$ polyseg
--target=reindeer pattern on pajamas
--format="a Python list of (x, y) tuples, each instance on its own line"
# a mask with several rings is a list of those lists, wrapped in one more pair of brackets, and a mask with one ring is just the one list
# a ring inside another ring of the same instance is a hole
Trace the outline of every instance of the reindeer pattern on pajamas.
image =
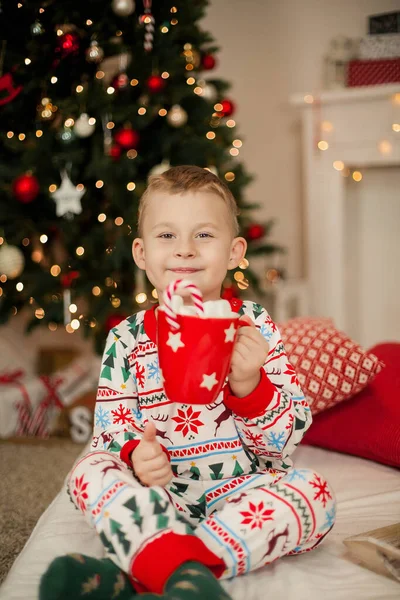
[[(317, 546), (334, 525), (335, 503), (333, 492), (323, 476), (308, 469), (294, 469), (290, 456), (311, 424), (311, 413), (294, 371), (289, 362), (278, 329), (264, 309), (254, 302), (231, 300), (232, 309), (242, 315), (249, 315), (269, 344), (269, 354), (263, 367), (259, 386), (246, 398), (234, 398), (227, 384), (215, 402), (205, 406), (171, 403), (164, 394), (158, 360), (155, 310), (142, 311), (125, 320), (109, 333), (104, 351), (95, 412), (95, 420), (91, 451), (74, 466), (69, 479), (69, 492), (72, 500), (99, 534), (109, 557), (126, 572), (132, 574), (133, 566), (140, 556), (152, 557), (152, 549), (163, 550), (162, 539), (192, 540), (194, 546), (200, 541), (195, 553), (201, 562), (202, 547), (224, 562), (223, 579), (259, 568), (282, 556), (308, 551)], [(169, 457), (174, 476), (166, 488), (143, 486), (135, 476), (130, 461), (130, 454), (140, 441), (145, 425), (150, 420), (156, 424), (158, 440)]]

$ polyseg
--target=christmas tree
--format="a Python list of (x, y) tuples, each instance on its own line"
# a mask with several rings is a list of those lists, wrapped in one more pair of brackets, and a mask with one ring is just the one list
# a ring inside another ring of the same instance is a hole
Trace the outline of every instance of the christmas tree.
[[(212, 37), (198, 26), (207, 6), (207, 0), (180, 1), (122, 0), (24, 0), (0, 3), (1, 40), (0, 77), (0, 317), (2, 323), (25, 308), (31, 316), (29, 328), (42, 325), (53, 331), (64, 325), (71, 334), (79, 328), (95, 338), (97, 350), (101, 350), (107, 331), (125, 317), (156, 302), (155, 291), (132, 261), (131, 245), (136, 233), (137, 204), (150, 174), (159, 173), (173, 165), (194, 164), (211, 170), (227, 183), (239, 203), (241, 233), (249, 242), (248, 257), (278, 250), (265, 241), (272, 223), (253, 223), (250, 212), (259, 205), (244, 198), (244, 189), (252, 179), (238, 158), (242, 142), (236, 130), (234, 101), (228, 96), (229, 83), (211, 76), (219, 53)], [(223, 296), (229, 298), (250, 286), (259, 292), (258, 279), (246, 258), (224, 283)]]

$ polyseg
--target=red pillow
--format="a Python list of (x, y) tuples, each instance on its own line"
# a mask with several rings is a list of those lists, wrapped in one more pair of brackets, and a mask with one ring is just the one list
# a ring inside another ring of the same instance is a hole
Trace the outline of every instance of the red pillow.
[(386, 366), (376, 377), (370, 385), (354, 397), (350, 402), (344, 403), (317, 416), (304, 438), (304, 442), (313, 445), (362, 457), (393, 466), (400, 467), (400, 343), (386, 343), (375, 346), (371, 350), (379, 359), (383, 360)]
[(297, 317), (280, 325), (281, 336), (289, 359), (295, 370), (304, 393), (314, 415), (350, 398), (367, 386), (372, 379), (382, 368), (383, 364), (371, 353), (366, 351), (344, 333), (336, 329), (332, 321), (327, 318)]

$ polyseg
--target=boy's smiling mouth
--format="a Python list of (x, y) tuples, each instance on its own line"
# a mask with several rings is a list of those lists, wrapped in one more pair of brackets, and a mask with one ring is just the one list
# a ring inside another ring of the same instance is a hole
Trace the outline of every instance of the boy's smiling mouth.
[(177, 273), (194, 273), (200, 271), (200, 269), (193, 268), (187, 267), (183, 267), (179, 268), (180, 267), (171, 269), (170, 270)]

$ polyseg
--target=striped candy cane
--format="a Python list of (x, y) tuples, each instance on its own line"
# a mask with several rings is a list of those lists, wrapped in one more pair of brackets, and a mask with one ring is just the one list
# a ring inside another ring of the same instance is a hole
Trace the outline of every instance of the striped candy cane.
[(184, 290), (188, 290), (189, 291), (198, 316), (204, 316), (203, 297), (201, 292), (195, 284), (187, 280), (178, 279), (170, 284), (168, 286), (163, 293), (164, 307), (166, 315), (166, 319), (171, 328), (175, 330), (179, 329), (179, 325), (176, 313), (172, 310), (172, 296), (177, 293), (181, 295)]
[(145, 25), (144, 48), (147, 53), (153, 49), (154, 28), (155, 20), (151, 12), (152, 0), (143, 0), (144, 11), (144, 15), (140, 16), (140, 22)]

